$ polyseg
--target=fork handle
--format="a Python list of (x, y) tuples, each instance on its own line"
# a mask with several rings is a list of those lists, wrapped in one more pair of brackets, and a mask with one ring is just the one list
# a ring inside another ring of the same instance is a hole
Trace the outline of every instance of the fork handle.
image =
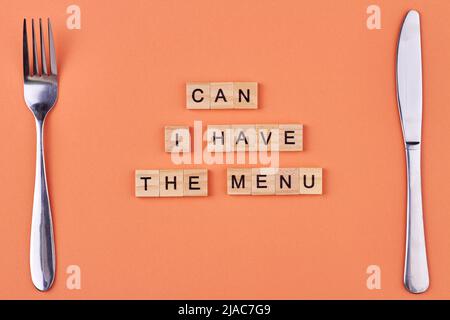
[(404, 274), (404, 285), (411, 293), (421, 293), (427, 290), (429, 285), (429, 279), (423, 219), (421, 180), (421, 155), (420, 144), (415, 145), (406, 145), (407, 174), (408, 189), (407, 194), (407, 219), (406, 242), (405, 267)]
[(44, 119), (36, 119), (36, 135), (37, 139), (36, 152), (36, 169), (34, 195), (32, 218), (30, 248), (30, 264), (32, 281), (36, 288), (41, 291), (45, 291), (49, 289), (54, 281), (55, 273), (55, 252), (50, 204), (49, 200), (46, 177), (44, 154), (43, 139)]

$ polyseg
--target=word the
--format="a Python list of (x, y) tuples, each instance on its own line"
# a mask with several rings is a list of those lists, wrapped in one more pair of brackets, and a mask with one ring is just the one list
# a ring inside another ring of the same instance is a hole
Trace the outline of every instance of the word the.
[(322, 168), (228, 168), (227, 173), (227, 193), (230, 195), (287, 195), (310, 194), (322, 194)]
[(195, 196), (208, 196), (208, 174), (207, 169), (170, 169), (168, 170), (135, 170), (135, 193), (136, 197), (172, 197)]
[(186, 105), (187, 109), (258, 109), (258, 82), (212, 82), (210, 83), (187, 83), (186, 88)]

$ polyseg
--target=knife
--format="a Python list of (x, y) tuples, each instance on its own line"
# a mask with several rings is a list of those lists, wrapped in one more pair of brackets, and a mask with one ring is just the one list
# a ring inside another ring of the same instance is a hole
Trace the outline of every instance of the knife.
[(407, 290), (413, 293), (421, 293), (427, 291), (429, 284), (429, 280), (423, 219), (421, 181), (421, 137), (422, 115), (422, 75), (421, 50), (420, 17), (417, 11), (412, 10), (407, 13), (401, 30), (398, 43), (396, 76), (397, 80), (397, 97), (406, 154), (407, 180), (407, 218), (404, 284)]

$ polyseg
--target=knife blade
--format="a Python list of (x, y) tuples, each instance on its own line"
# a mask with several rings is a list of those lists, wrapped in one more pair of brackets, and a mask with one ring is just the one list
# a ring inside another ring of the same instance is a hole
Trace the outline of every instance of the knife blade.
[(416, 144), (421, 142), (422, 104), (422, 74), (421, 51), (420, 18), (417, 11), (410, 11), (405, 18), (400, 34), (398, 47), (397, 68), (398, 102), (405, 142), (407, 144)]
[(404, 275), (404, 284), (407, 290), (413, 293), (421, 293), (427, 291), (429, 284), (428, 266), (427, 259), (423, 218), (421, 176), (422, 110), (422, 65), (420, 19), (419, 12), (412, 10), (407, 13), (402, 26), (398, 42), (396, 75), (397, 79), (397, 98), (406, 154), (407, 182), (407, 218), (405, 264)]

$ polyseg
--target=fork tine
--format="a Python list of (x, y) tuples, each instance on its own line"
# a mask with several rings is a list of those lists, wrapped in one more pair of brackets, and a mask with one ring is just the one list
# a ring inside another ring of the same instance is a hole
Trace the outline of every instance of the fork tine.
[(29, 57), (28, 48), (27, 31), (26, 18), (24, 18), (23, 25), (23, 67), (24, 77), (30, 76), (29, 75)]
[(40, 17), (39, 19), (40, 38), (40, 47), (41, 51), (40, 52), (41, 56), (41, 60), (42, 74), (48, 75), (47, 68), (46, 57), (45, 48), (44, 37), (42, 29), (42, 22)]
[(32, 21), (32, 35), (33, 55), (33, 75), (38, 75), (38, 61), (37, 50), (37, 46), (35, 37), (34, 20), (33, 18)]
[(53, 35), (51, 25), (50, 19), (48, 17), (48, 28), (49, 48), (49, 52), (50, 70), (52, 75), (57, 75), (57, 70), (56, 55), (55, 51)]

